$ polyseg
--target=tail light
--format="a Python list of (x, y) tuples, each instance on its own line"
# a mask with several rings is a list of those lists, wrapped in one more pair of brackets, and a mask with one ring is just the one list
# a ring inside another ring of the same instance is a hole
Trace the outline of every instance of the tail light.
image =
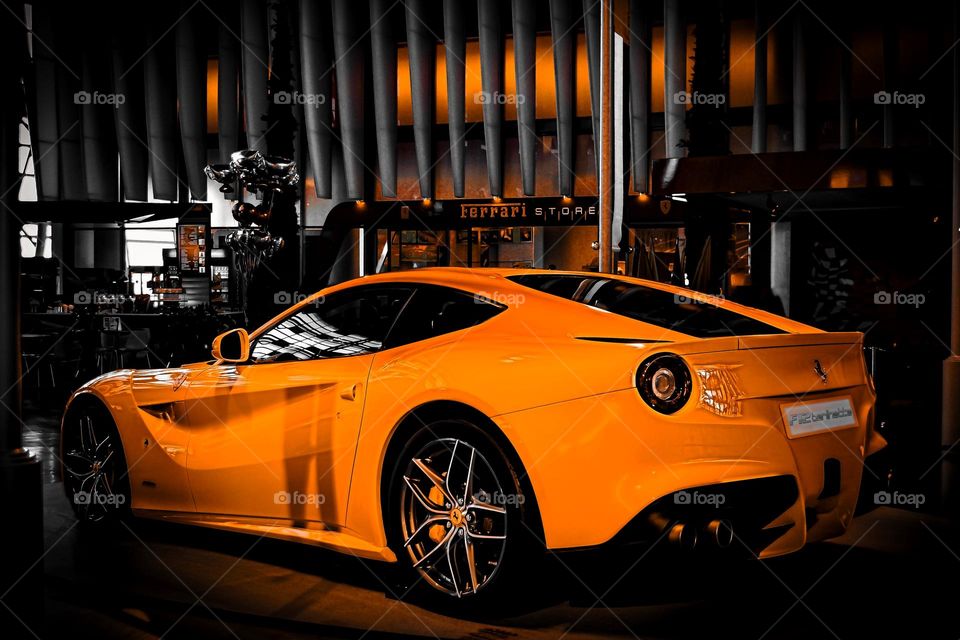
[(642, 362), (637, 372), (636, 383), (640, 395), (649, 406), (660, 413), (673, 414), (685, 405), (691, 394), (691, 377), (690, 370), (681, 358), (673, 354), (656, 354)]

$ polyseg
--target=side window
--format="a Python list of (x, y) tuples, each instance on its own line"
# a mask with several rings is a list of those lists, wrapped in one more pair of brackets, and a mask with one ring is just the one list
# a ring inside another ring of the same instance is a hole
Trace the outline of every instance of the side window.
[(257, 364), (321, 359), (366, 354), (381, 349), (385, 338), (400, 311), (413, 291), (408, 287), (380, 287), (373, 286), (355, 288), (337, 292), (304, 307), (281, 321), (259, 336), (251, 347), (251, 361)]
[(417, 288), (395, 324), (388, 337), (384, 348), (390, 348), (419, 341), (477, 325), (500, 313), (505, 307), (462, 291), (439, 286), (422, 286)]

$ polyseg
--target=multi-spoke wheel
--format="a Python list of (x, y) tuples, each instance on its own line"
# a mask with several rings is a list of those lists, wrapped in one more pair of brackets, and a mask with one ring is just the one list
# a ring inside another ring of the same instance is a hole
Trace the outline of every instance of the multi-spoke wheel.
[(521, 513), (525, 498), (518, 485), (516, 475), (499, 449), (485, 436), (459, 424), (456, 428), (443, 428), (442, 422), (427, 427), (411, 440), (399, 462), (394, 480), (394, 517), (399, 520), (398, 534), (395, 539), (399, 554), (414, 569), (413, 581), (426, 583), (439, 592), (457, 599), (503, 589), (492, 585), (505, 582), (501, 575), (511, 565), (516, 566), (520, 560), (516, 555), (529, 533), (523, 525)]
[(112, 420), (105, 409), (89, 405), (70, 412), (64, 420), (61, 437), (64, 488), (78, 519), (88, 523), (98, 523), (111, 520), (125, 513), (129, 506), (129, 493), (126, 478), (126, 466), (120, 441)]

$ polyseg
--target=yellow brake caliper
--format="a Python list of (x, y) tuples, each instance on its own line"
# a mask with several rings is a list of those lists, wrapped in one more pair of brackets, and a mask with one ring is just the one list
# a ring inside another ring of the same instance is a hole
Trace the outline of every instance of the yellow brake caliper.
[[(433, 524), (429, 530), (429, 536), (431, 540), (438, 543), (442, 541), (445, 535), (445, 527), (440, 524)], [(432, 486), (428, 494), (430, 501), (443, 508), (445, 504), (443, 493), (437, 486)]]

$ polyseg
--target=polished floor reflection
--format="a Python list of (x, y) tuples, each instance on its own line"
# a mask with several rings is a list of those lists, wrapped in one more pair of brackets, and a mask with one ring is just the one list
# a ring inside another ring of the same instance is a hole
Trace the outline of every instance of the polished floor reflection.
[(505, 609), (473, 612), (467, 620), (454, 618), (416, 599), (398, 598), (387, 566), (277, 541), (137, 520), (108, 534), (92, 534), (77, 526), (55, 471), (56, 418), (31, 416), (28, 445), (44, 459), (46, 552), (46, 629), (35, 630), (39, 637), (57, 637), (81, 624), (88, 637), (256, 637), (468, 638), (472, 639), (633, 637), (646, 638), (817, 638), (902, 637), (909, 629), (929, 637), (959, 637), (960, 623), (956, 612), (960, 583), (936, 577), (960, 572), (960, 526), (942, 518), (883, 507), (858, 517), (844, 538), (809, 547), (801, 553), (764, 563), (702, 563), (696, 558), (641, 556), (639, 552), (615, 558), (593, 556), (557, 558), (534, 590)]

